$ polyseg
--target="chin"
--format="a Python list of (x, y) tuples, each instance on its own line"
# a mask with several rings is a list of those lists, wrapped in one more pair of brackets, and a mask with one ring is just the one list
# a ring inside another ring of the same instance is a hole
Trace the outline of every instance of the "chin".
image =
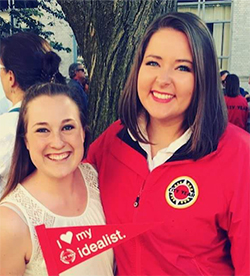
[(52, 178), (60, 180), (61, 179), (65, 178), (69, 176), (75, 172), (76, 168), (68, 169), (70, 168), (66, 168), (61, 170), (55, 171), (55, 170), (50, 173), (50, 175)]

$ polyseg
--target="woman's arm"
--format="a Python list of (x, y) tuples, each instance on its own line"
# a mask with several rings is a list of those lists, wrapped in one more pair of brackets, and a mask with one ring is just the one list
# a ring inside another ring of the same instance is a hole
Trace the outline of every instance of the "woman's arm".
[(1, 226), (0, 229), (0, 264), (1, 262), (0, 271), (0, 275), (23, 275), (25, 270), (25, 265), (29, 259), (31, 251), (31, 243), (29, 231), (28, 227), (25, 223), (19, 216), (19, 215), (12, 210), (7, 207), (1, 206), (0, 209)]
[[(229, 216), (229, 229), (228, 234), (231, 244), (231, 255), (233, 264), (235, 268), (235, 275), (250, 275), (250, 208), (250, 170), (249, 172), (250, 164), (250, 150), (249, 146), (246, 148), (239, 148), (239, 152), (241, 152), (240, 158), (236, 159), (238, 161), (234, 173), (238, 181), (233, 181), (234, 185), (233, 195), (230, 201)], [(237, 145), (238, 147), (241, 145)]]

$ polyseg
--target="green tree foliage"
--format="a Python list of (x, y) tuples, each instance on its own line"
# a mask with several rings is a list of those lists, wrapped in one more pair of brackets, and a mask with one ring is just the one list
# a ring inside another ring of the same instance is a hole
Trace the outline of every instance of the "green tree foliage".
[[(28, 0), (24, 1), (16, 0), (12, 6), (12, 1), (5, 0), (1, 0), (0, 13), (0, 33), (1, 37), (3, 37), (22, 31), (32, 32), (42, 36), (43, 37), (48, 40), (53, 48), (59, 51), (64, 50), (62, 51), (71, 52), (71, 49), (62, 45), (62, 43), (53, 40), (54, 32), (46, 30), (46, 26), (53, 26), (54, 22), (53, 20), (49, 22), (45, 25), (41, 22), (41, 18), (43, 17), (45, 12), (55, 18), (59, 19), (64, 20), (64, 16), (61, 10), (54, 4), (52, 8), (49, 0), (45, 0), (31, 1)], [(8, 21), (1, 16), (1, 12), (7, 12)]]

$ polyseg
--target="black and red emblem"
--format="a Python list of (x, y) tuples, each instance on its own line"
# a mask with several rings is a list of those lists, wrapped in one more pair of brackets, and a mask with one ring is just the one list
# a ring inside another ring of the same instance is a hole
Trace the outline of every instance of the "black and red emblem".
[(191, 178), (186, 176), (182, 176), (175, 179), (169, 184), (166, 190), (165, 195), (167, 201), (170, 206), (174, 208), (181, 209), (189, 207), (194, 204), (198, 197), (198, 187), (195, 181)]

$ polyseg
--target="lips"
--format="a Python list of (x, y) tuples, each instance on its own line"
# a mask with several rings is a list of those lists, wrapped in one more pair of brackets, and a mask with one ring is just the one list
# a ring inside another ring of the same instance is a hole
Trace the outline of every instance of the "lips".
[(174, 97), (173, 95), (162, 93), (157, 92), (153, 91), (152, 94), (153, 92), (154, 97), (161, 99), (170, 99)]
[(158, 102), (165, 103), (171, 101), (175, 96), (172, 94), (159, 92), (157, 91), (153, 91), (151, 92), (154, 100)]
[(70, 152), (64, 152), (66, 153), (54, 154), (48, 154), (47, 157), (51, 160), (56, 161), (60, 161), (68, 158), (70, 154)]

